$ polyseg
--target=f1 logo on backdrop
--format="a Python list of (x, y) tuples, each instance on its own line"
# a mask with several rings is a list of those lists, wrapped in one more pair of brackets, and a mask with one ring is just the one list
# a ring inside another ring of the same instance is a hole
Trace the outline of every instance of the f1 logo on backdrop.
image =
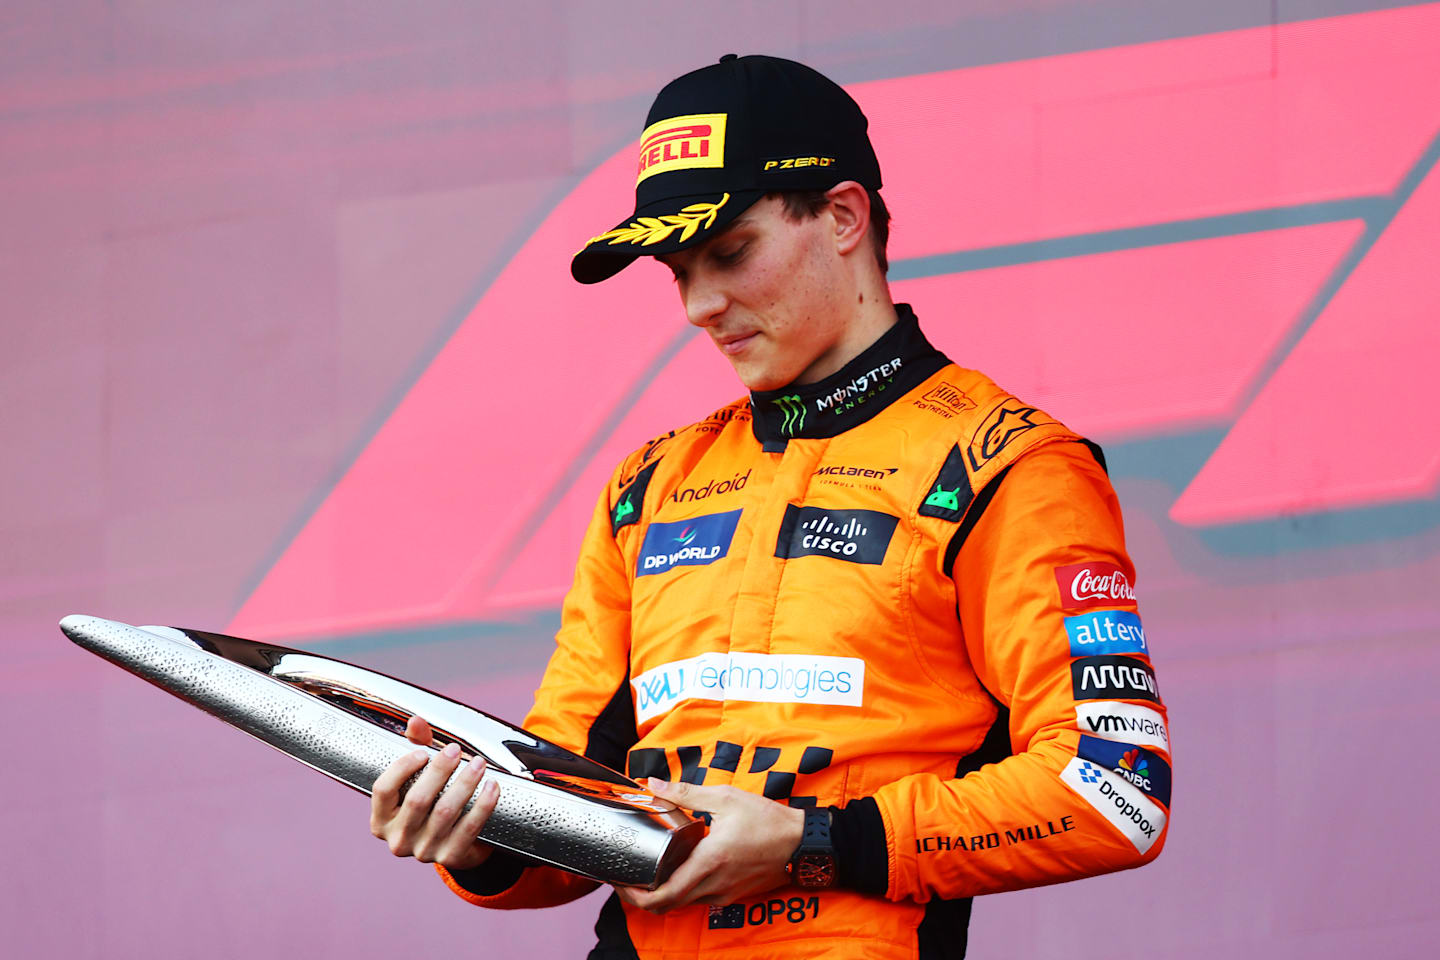
[[(1440, 350), (1440, 273), (1431, 266), (1440, 238), (1440, 87), (1434, 70), (1440, 3), (864, 83), (849, 88), (867, 111), (897, 218), (890, 251), (896, 299), (913, 301), (931, 339), (961, 363), (987, 371), (1012, 392), (1102, 442), (1221, 430), (1226, 436), (1170, 509), (1174, 521), (1204, 525), (1432, 496), (1440, 480), (1440, 460), (1421, 438), (1440, 435), (1440, 383), (1425, 367)], [(254, 637), (345, 632), (482, 617), (559, 603), (594, 499), (616, 462), (646, 438), (675, 427), (676, 409), (703, 415), (741, 392), (709, 344), (680, 333), (670, 285), (641, 264), (594, 288), (567, 281), (569, 255), (598, 225), (615, 221), (614, 188), (634, 177), (636, 149), (628, 145), (594, 171), (542, 222), (282, 553), (228, 627)], [(569, 390), (537, 389), (537, 375), (550, 384), (586, 384), (584, 405)], [(534, 358), (534, 362), (495, 364), (494, 356)]]

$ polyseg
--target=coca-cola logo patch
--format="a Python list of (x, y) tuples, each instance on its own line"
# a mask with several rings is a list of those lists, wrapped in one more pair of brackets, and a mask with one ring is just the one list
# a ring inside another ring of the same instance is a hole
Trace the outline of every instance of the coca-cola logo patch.
[(1063, 610), (1076, 611), (1099, 607), (1113, 607), (1119, 605), (1134, 605), (1136, 601), (1134, 588), (1125, 572), (1114, 563), (1096, 561), (1064, 566), (1054, 569)]

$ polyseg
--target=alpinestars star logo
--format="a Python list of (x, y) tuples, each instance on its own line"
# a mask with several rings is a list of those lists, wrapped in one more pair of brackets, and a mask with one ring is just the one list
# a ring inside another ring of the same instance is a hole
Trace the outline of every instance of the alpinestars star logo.
[(806, 417), (806, 410), (800, 397), (795, 394), (780, 397), (772, 401), (779, 408), (783, 415), (783, 419), (780, 429), (782, 434), (793, 437), (799, 431), (803, 429)]

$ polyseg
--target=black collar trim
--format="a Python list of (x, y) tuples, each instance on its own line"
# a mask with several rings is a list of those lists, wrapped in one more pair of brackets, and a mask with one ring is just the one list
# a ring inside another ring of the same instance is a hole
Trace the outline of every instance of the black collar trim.
[(895, 304), (898, 321), (875, 342), (835, 374), (813, 384), (788, 386), (774, 391), (751, 391), (753, 432), (766, 451), (782, 451), (790, 438), (826, 438), (836, 436), (869, 420), (950, 362), (928, 342), (919, 328), (918, 320), (909, 304)]

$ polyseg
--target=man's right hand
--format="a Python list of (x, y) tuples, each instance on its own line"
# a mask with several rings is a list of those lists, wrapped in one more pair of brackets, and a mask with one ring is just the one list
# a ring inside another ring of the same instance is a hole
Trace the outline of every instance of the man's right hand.
[[(451, 870), (475, 869), (487, 860), (492, 848), (476, 839), (497, 803), (498, 783), (492, 779), (486, 782), (470, 811), (461, 816), (464, 805), (479, 784), (486, 764), (479, 756), (469, 761), (449, 789), (444, 787), (459, 764), (460, 750), (453, 742), (432, 759), (426, 750), (411, 752), (394, 761), (373, 784), (371, 810), (371, 833), (386, 842), (395, 857), (412, 856), (423, 862), (439, 864)], [(412, 743), (431, 745), (432, 733), (428, 723), (418, 717), (410, 717), (405, 734)], [(424, 772), (401, 798), (402, 785), (423, 768)]]

